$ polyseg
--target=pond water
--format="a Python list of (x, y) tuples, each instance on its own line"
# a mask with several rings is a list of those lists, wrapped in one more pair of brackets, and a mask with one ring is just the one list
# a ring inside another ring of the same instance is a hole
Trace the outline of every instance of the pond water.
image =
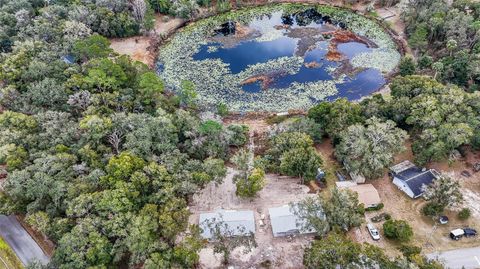
[[(173, 62), (168, 60), (172, 55), (159, 56), (161, 66), (158, 73), (165, 78), (168, 84), (170, 78), (172, 83), (178, 85), (179, 78), (191, 80), (196, 85), (200, 100), (207, 104), (226, 103), (231, 109), (242, 111), (263, 110), (278, 111), (292, 108), (305, 109), (321, 101), (345, 97), (353, 101), (376, 91), (385, 84), (385, 74), (392, 68), (381, 61), (393, 61), (393, 68), (400, 57), (391, 44), (371, 34), (372, 38), (368, 38), (368, 33), (349, 28), (349, 24), (331, 14), (323, 16), (316, 8), (309, 8), (296, 12), (287, 12), (281, 8), (266, 14), (246, 17), (230, 18), (217, 25), (201, 31), (184, 34), (183, 43), (188, 38), (199, 39), (189, 48), (184, 48), (182, 57), (172, 57), (177, 59), (176, 64), (187, 63), (183, 66), (190, 70), (182, 70), (172, 67)], [(177, 70), (176, 78), (168, 77), (169, 71)], [(277, 104), (284, 99), (288, 104)], [(195, 72), (189, 69), (200, 69)], [(295, 104), (297, 97), (299, 104)]]

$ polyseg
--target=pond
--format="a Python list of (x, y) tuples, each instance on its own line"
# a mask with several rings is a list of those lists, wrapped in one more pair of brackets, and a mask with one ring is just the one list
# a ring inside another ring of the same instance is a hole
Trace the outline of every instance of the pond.
[(181, 91), (181, 81), (188, 80), (194, 82), (200, 104), (214, 109), (220, 103), (226, 104), (231, 111), (286, 111), (290, 109), (307, 109), (319, 102), (332, 100), (342, 97), (355, 100), (375, 92), (385, 84), (385, 76), (395, 68), (401, 58), (394, 43), (378, 24), (364, 17), (345, 10), (324, 6), (310, 6), (294, 4), (281, 4), (240, 10), (202, 20), (186, 27), (175, 35), (168, 44), (160, 48), (158, 72), (168, 86), (176, 91)]

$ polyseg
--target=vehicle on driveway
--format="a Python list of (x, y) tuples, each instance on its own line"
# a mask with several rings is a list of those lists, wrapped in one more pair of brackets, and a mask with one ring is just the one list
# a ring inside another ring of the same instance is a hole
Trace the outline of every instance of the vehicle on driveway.
[(376, 222), (380, 222), (382, 221), (391, 219), (391, 216), (387, 213), (384, 212), (371, 218), (371, 221)]
[(439, 219), (439, 223), (443, 225), (448, 223), (449, 219), (447, 216), (440, 216)]
[(464, 236), (467, 237), (473, 237), (477, 235), (477, 231), (475, 229), (469, 228), (464, 228), (463, 230), (464, 232)]
[(450, 235), (451, 239), (455, 240), (459, 240), (460, 238), (464, 236), (465, 233), (463, 229), (455, 229), (450, 232)]
[(373, 224), (369, 223), (368, 225), (367, 223), (367, 228), (373, 240), (380, 240), (380, 235), (378, 231)]

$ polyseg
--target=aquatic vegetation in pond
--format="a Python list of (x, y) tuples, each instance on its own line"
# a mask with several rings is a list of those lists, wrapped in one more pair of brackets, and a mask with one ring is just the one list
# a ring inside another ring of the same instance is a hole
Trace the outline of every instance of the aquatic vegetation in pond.
[(400, 58), (395, 45), (387, 34), (374, 22), (362, 16), (347, 11), (326, 6), (311, 6), (292, 4), (280, 4), (236, 11), (205, 19), (186, 27), (174, 36), (171, 41), (160, 49), (159, 58), (159, 74), (170, 88), (177, 90), (182, 80), (190, 80), (195, 84), (200, 103), (212, 107), (219, 103), (226, 103), (231, 111), (284, 111), (290, 109), (307, 109), (319, 101), (332, 99), (342, 96), (355, 99), (371, 93), (384, 84), (384, 74), (394, 70)]

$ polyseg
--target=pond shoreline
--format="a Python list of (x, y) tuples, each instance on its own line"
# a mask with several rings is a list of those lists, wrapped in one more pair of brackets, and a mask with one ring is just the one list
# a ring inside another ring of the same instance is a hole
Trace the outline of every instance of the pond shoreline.
[[(136, 59), (146, 64), (152, 69), (154, 69), (157, 61), (159, 48), (164, 44), (168, 42), (173, 35), (179, 30), (190, 24), (206, 18), (222, 14), (223, 12), (219, 12), (207, 10), (202, 10), (199, 16), (189, 20), (174, 18), (171, 19), (179, 22), (163, 28), (163, 24), (167, 24), (170, 22), (161, 22), (162, 19), (169, 16), (162, 14), (157, 14), (155, 24), (155, 29), (146, 35), (133, 36), (131, 37), (110, 39), (112, 43), (119, 44), (129, 42), (134, 42), (138, 45), (139, 49), (131, 49), (137, 52), (143, 48), (146, 50), (144, 59)], [(409, 52), (409, 48), (406, 40), (383, 20), (377, 17), (370, 16), (364, 12), (365, 5), (360, 4), (356, 4), (352, 7), (346, 7), (339, 1), (328, 1), (322, 0), (318, 1), (310, 0), (273, 0), (264, 2), (245, 3), (240, 7), (229, 10), (234, 11), (244, 8), (258, 7), (277, 4), (290, 3), (312, 5), (325, 5), (348, 10), (366, 17), (377, 22), (390, 36), (397, 46), (399, 51), (402, 56)], [(122, 54), (126, 54), (135, 58), (135, 52), (126, 52), (118, 49), (116, 45), (112, 45), (113, 49)], [(390, 75), (388, 73), (386, 80)]]
[[(307, 1), (273, 1), (271, 2), (267, 2), (247, 4), (243, 5), (239, 8), (234, 8), (228, 12), (235, 12), (247, 8), (253, 8), (265, 6), (273, 6), (279, 4), (286, 3), (322, 6), (329, 6), (355, 13), (372, 21), (388, 35), (402, 57), (408, 49), (404, 38), (393, 29), (390, 26), (387, 22), (380, 18), (368, 15), (362, 10), (362, 5), (355, 5), (358, 7), (349, 8), (339, 5), (331, 4), (324, 1), (317, 2)], [(168, 44), (179, 30), (192, 25), (201, 20), (224, 13), (208, 11), (203, 10), (200, 15), (191, 20), (183, 20), (179, 23), (173, 24), (171, 28), (166, 27), (163, 31), (155, 31), (147, 37), (149, 41), (149, 45), (147, 51), (149, 55), (147, 64), (150, 68), (155, 69), (158, 59), (159, 51), (163, 45)], [(359, 102), (365, 98), (374, 94), (388, 92), (388, 85), (391, 79), (397, 72), (397, 67), (395, 69), (384, 75), (385, 83), (376, 90), (367, 96), (366, 96), (354, 101)], [(252, 111), (254, 112), (248, 112), (234, 113), (237, 115), (246, 115), (251, 113), (258, 115), (259, 112)], [(266, 115), (279, 114), (279, 113), (265, 111), (260, 113)], [(280, 114), (288, 113), (285, 111), (280, 110)], [(164, 24), (167, 24), (172, 20), (168, 21), (164, 20)], [(156, 27), (159, 22), (157, 20)]]

